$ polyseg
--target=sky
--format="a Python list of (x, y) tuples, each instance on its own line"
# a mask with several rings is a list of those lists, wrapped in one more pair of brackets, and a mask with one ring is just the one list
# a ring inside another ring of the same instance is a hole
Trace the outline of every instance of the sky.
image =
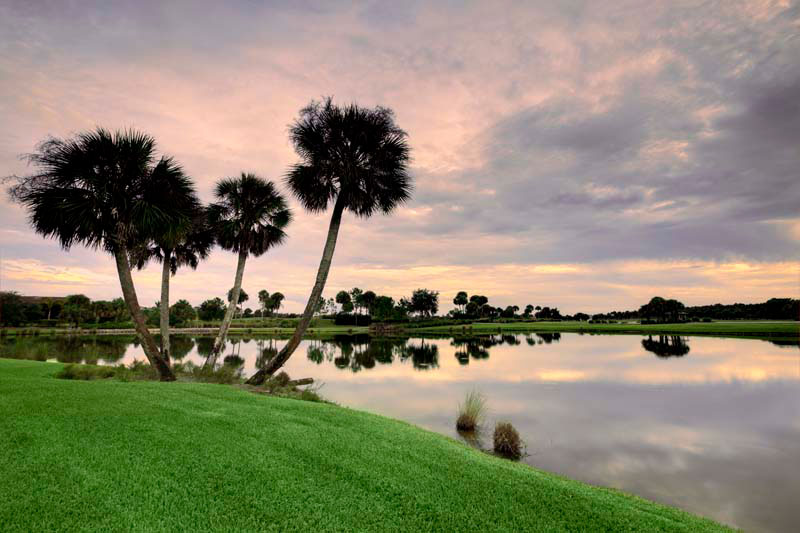
[[(290, 124), (309, 101), (331, 95), (335, 102), (390, 107), (407, 135), (412, 152), (413, 200), (389, 215), (362, 219), (345, 214), (325, 296), (356, 286), (398, 298), (422, 287), (440, 291), (441, 310), (447, 311), (457, 290), (487, 295), (492, 305), (548, 305), (568, 313), (634, 309), (656, 294), (692, 305), (757, 301), (800, 296), (800, 6), (793, 1), (647, 2), (455, 2), (149, 2), (7, 0), (0, 3), (0, 177), (32, 172), (22, 157), (48, 136), (65, 137), (96, 127), (141, 129), (157, 138), (159, 152), (176, 158), (195, 181), (202, 200), (211, 201), (216, 180), (250, 171), (279, 184), (297, 158), (286, 134)], [(29, 229), (25, 212), (3, 193), (0, 199), (0, 288), (30, 295), (85, 294), (96, 300), (119, 297), (120, 291), (112, 257), (77, 245), (67, 252)], [(243, 286), (253, 300), (260, 289), (285, 293), (284, 311), (301, 311), (313, 283), (331, 213), (312, 215), (291, 200), (295, 215), (286, 244), (247, 262)], [(236, 255), (219, 249), (195, 271), (181, 270), (172, 280), (172, 299), (202, 300), (224, 295), (233, 283)], [(149, 306), (159, 297), (160, 267), (154, 265), (134, 275), (141, 303)]]

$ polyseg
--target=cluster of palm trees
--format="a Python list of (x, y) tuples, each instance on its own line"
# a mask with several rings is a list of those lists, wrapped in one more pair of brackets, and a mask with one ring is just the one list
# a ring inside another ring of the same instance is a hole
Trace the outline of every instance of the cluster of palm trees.
[[(172, 157), (156, 157), (155, 139), (146, 134), (131, 130), (113, 132), (100, 128), (65, 139), (51, 138), (38, 145), (35, 152), (27, 157), (37, 172), (26, 176), (16, 176), (9, 195), (28, 210), (31, 225), (40, 235), (57, 239), (66, 251), (76, 244), (103, 249), (114, 257), (124, 299), (147, 358), (165, 382), (175, 380), (170, 364), (169, 321), (169, 280), (181, 266), (197, 267), (215, 245), (237, 254), (238, 260), (228, 308), (206, 365), (213, 368), (223, 347), (240, 292), (247, 257), (261, 255), (285, 241), (292, 216), (288, 203), (275, 184), (250, 173), (220, 180), (215, 187), (215, 201), (205, 207), (197, 196), (193, 181)], [(298, 346), (310, 322), (327, 280), (344, 210), (366, 219), (377, 212), (388, 213), (410, 197), (412, 185), (408, 172), (409, 152), (406, 133), (395, 124), (393, 112), (385, 107), (365, 108), (354, 104), (338, 106), (329, 98), (303, 108), (288, 133), (300, 160), (286, 173), (285, 184), (305, 209), (316, 213), (332, 208), (328, 234), (315, 281), (304, 312), (289, 342), (247, 382), (259, 385), (286, 362)], [(143, 268), (151, 259), (162, 263), (162, 290), (160, 302), (161, 344), (157, 344), (147, 327), (133, 282), (131, 267)]]

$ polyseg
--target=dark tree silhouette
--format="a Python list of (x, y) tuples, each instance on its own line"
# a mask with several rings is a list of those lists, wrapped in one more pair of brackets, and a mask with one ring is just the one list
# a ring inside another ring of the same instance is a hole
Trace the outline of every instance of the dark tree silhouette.
[(653, 353), (661, 358), (676, 357), (681, 357), (689, 353), (690, 347), (682, 337), (678, 336), (668, 336), (662, 335), (656, 340), (651, 336), (642, 340), (642, 347), (646, 350)]
[(377, 212), (389, 213), (398, 205), (409, 199), (412, 186), (407, 170), (410, 155), (405, 132), (395, 124), (392, 110), (381, 107), (366, 109), (353, 104), (342, 107), (334, 105), (329, 98), (320, 103), (314, 102), (301, 111), (300, 116), (290, 128), (290, 138), (302, 161), (291, 168), (286, 181), (293, 193), (305, 208), (312, 212), (323, 212), (333, 203), (333, 208), (326, 241), (315, 282), (303, 314), (292, 337), (272, 361), (248, 380), (248, 384), (260, 384), (283, 365), (297, 348), (312, 318), (326, 282), (334, 252), (342, 215), (345, 209), (360, 217), (367, 218)]
[(17, 184), (10, 189), (10, 196), (28, 209), (31, 224), (38, 233), (58, 240), (63, 248), (69, 250), (76, 242), (92, 248), (101, 248), (114, 257), (123, 295), (148, 360), (157, 370), (161, 379), (167, 381), (175, 379), (168, 362), (162, 355), (147, 328), (132, 279), (129, 250), (162, 235), (167, 228), (182, 228), (194, 214), (194, 201), (184, 205), (181, 199), (192, 198), (195, 190), (191, 181), (171, 158), (156, 159), (155, 140), (149, 135), (132, 130), (113, 133), (99, 127), (94, 131), (80, 133), (71, 139), (50, 139), (40, 144), (28, 159), (38, 169), (34, 174), (17, 178)]
[(200, 261), (206, 259), (215, 241), (214, 233), (208, 223), (206, 210), (202, 206), (192, 190), (190, 195), (179, 200), (193, 207), (194, 215), (182, 227), (168, 228), (150, 242), (131, 249), (131, 258), (138, 270), (144, 268), (149, 261), (153, 259), (162, 264), (161, 295), (159, 303), (159, 318), (161, 349), (164, 358), (168, 361), (172, 356), (171, 351), (169, 323), (170, 309), (170, 277), (175, 275), (180, 267), (185, 266), (196, 269)]
[(224, 348), (226, 336), (239, 301), (243, 275), (246, 261), (249, 254), (258, 257), (285, 240), (286, 235), (284, 230), (290, 222), (292, 217), (286, 201), (273, 184), (253, 174), (242, 173), (239, 178), (228, 178), (218, 181), (215, 192), (217, 201), (209, 206), (209, 222), (216, 230), (218, 244), (224, 249), (239, 253), (233, 289), (229, 295), (229, 303), (212, 352), (205, 361), (205, 366), (214, 366), (219, 355)]

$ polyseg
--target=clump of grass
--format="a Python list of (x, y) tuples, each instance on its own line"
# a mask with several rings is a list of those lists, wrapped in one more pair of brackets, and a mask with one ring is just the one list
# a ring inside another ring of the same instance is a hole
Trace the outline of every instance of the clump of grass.
[(495, 427), (493, 439), (493, 447), (495, 453), (503, 457), (514, 460), (518, 460), (522, 457), (523, 451), (523, 444), (518, 432), (510, 422), (498, 422)]
[(286, 387), (291, 380), (290, 375), (284, 371), (282, 371), (273, 378), (276, 384), (282, 387)]
[(106, 379), (116, 376), (117, 369), (113, 367), (93, 365), (71, 364), (67, 364), (55, 376), (60, 379), (79, 380), (85, 380)]
[(217, 368), (211, 368), (203, 366), (197, 366), (193, 365), (190, 369), (191, 376), (190, 377), (199, 382), (225, 384), (237, 383), (241, 381), (242, 373), (242, 368), (233, 366), (228, 364), (224, 364)]
[(299, 396), (296, 397), (301, 400), (322, 403), (326, 401), (318, 394), (317, 389), (309, 387), (300, 391)]
[(459, 404), (459, 411), (456, 423), (457, 430), (462, 431), (473, 431), (483, 422), (486, 413), (487, 405), (485, 396), (474, 390), (468, 392), (463, 403)]

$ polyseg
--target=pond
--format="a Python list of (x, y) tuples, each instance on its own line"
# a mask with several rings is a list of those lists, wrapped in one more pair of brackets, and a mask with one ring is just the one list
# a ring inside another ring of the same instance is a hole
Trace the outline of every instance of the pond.
[[(797, 526), (800, 485), (800, 353), (797, 343), (781, 344), (758, 340), (699, 337), (564, 334), (552, 333), (439, 339), (371, 339), (367, 336), (339, 337), (331, 341), (304, 341), (285, 369), (294, 378), (312, 377), (322, 385), (321, 395), (340, 404), (400, 419), (460, 439), (454, 427), (458, 402), (473, 388), (487, 396), (490, 408), (483, 446), (490, 447), (493, 422), (508, 419), (518, 428), (528, 447), (525, 461), (536, 467), (598, 485), (614, 487), (751, 531), (791, 531)], [(132, 337), (26, 337), (0, 342), (0, 356), (128, 364), (144, 354)], [(266, 338), (249, 338), (230, 341), (225, 354), (242, 358), (248, 375), (259, 357), (268, 357), (285, 342)], [(213, 340), (209, 337), (174, 337), (172, 347), (181, 360), (201, 363)]]

